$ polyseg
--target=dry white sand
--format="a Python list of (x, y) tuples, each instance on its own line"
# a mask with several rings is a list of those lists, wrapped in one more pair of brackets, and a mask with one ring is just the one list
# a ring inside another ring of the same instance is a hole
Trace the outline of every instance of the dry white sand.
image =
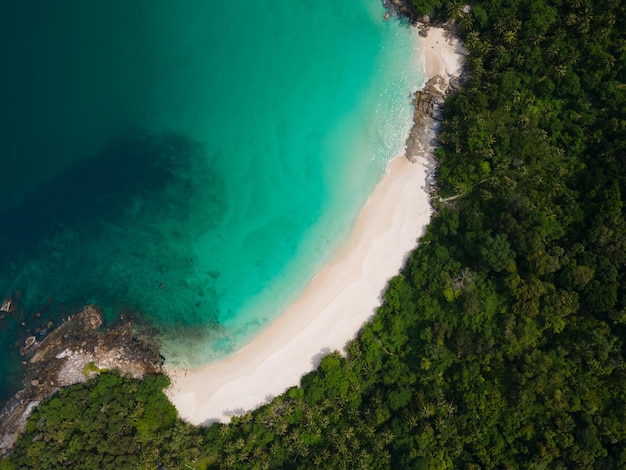
[[(429, 222), (431, 211), (426, 185), (426, 163), (410, 163), (405, 157), (397, 157), (390, 164), (384, 176), (360, 212), (356, 224), (342, 250), (313, 280), (296, 302), (292, 305), (272, 324), (245, 347), (230, 357), (190, 371), (167, 369), (173, 384), (166, 392), (184, 420), (197, 424), (208, 424), (215, 421), (228, 422), (231, 416), (256, 408), (292, 386), (298, 385), (301, 377), (315, 368), (324, 354), (333, 350), (342, 350), (346, 344), (371, 317), (380, 303), (380, 296), (390, 278), (399, 273), (408, 253), (416, 247), (418, 238)], [(436, 74), (455, 75), (462, 63), (456, 45), (447, 44), (441, 29), (432, 28), (422, 45), (426, 67), (426, 80)]]
[(442, 28), (429, 28), (427, 37), (421, 39), (422, 55), (424, 60), (426, 80), (438, 75), (447, 80), (452, 76), (458, 76), (464, 63), (464, 58), (467, 54), (467, 50), (458, 39), (450, 35), (450, 33)]

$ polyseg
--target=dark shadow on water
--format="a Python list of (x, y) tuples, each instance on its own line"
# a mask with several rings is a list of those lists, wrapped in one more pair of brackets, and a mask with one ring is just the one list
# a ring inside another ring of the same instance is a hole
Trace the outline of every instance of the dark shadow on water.
[[(190, 327), (200, 322), (208, 322), (212, 311), (218, 308), (209, 275), (192, 285), (188, 278), (195, 276), (192, 243), (196, 237), (218, 225), (226, 208), (224, 183), (211, 158), (206, 155), (204, 146), (188, 136), (174, 133), (155, 133), (140, 129), (132, 129), (112, 141), (97, 155), (79, 162), (53, 177), (25, 198), (20, 206), (0, 212), (0, 302), (19, 291), (22, 298), (17, 311), (0, 319), (0, 352), (4, 354), (5, 363), (0, 365), (0, 378), (9, 371), (15, 376), (22, 360), (19, 349), (27, 336), (44, 330), (48, 323), (58, 325), (64, 316), (90, 302), (100, 305), (113, 320), (122, 312), (133, 311), (140, 320), (144, 311), (160, 315), (158, 322)], [(15, 390), (15, 384), (8, 384), (5, 379), (0, 384), (0, 401)]]
[[(28, 255), (33, 249), (37, 249), (41, 240), (49, 237), (63, 226), (69, 226), (74, 229), (91, 230), (104, 223), (113, 221), (136, 200), (153, 200), (169, 185), (176, 184), (179, 192), (192, 192), (191, 181), (181, 181), (176, 175), (187, 173), (198, 159), (203, 147), (189, 138), (175, 133), (155, 134), (135, 129), (109, 143), (104, 150), (93, 158), (82, 160), (47, 182), (36, 191), (27, 196), (21, 206), (0, 214), (0, 267), (17, 253)], [(176, 209), (185, 211), (184, 206)]]

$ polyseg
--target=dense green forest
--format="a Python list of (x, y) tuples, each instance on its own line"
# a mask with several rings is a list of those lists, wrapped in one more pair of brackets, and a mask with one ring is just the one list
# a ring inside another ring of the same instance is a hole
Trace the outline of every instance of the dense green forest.
[(160, 390), (168, 381), (160, 376), (140, 383), (108, 373), (87, 384), (60, 392), (34, 412), (27, 430), (0, 468), (393, 468), (453, 469), (503, 468), (626, 469), (626, 271), (626, 224), (623, 194), (626, 190), (626, 4), (620, 0), (490, 0), (472, 2), (470, 13), (463, 13), (462, 3), (437, 0), (415, 0), (416, 11), (453, 18), (470, 52), (468, 59), (469, 78), (460, 92), (446, 100), (438, 158), (438, 189), (433, 201), (437, 213), (417, 250), (411, 256), (402, 274), (392, 279), (376, 316), (349, 345), (347, 358), (335, 352), (323, 360), (318, 370), (304, 377), (302, 383), (257, 411), (233, 419), (232, 423), (201, 429), (182, 424)]

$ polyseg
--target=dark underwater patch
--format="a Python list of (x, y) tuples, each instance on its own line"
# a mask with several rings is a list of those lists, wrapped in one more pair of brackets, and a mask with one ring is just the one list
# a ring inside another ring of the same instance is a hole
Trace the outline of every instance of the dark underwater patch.
[[(200, 143), (184, 135), (173, 133), (156, 133), (135, 129), (110, 142), (102, 152), (76, 164), (54, 177), (27, 196), (19, 207), (0, 213), (0, 297), (20, 295), (19, 309), (0, 318), (0, 343), (10, 362), (0, 367), (14, 370), (21, 359), (18, 351), (25, 338), (32, 334), (44, 334), (50, 322), (57, 324), (64, 316), (87, 303), (100, 305), (109, 321), (116, 319), (121, 312), (132, 312), (140, 322), (158, 328), (168, 325), (180, 327), (214, 323), (218, 307), (211, 274), (203, 275), (194, 262), (193, 244), (199, 236), (214, 229), (220, 222), (227, 207), (223, 181), (209, 157)], [(0, 398), (15, 387), (2, 382)]]
[[(222, 184), (219, 178), (204, 161), (202, 145), (189, 138), (175, 133), (155, 134), (135, 129), (111, 142), (101, 153), (90, 159), (81, 161), (42, 185), (38, 190), (28, 195), (19, 207), (0, 213), (0, 266), (17, 253), (27, 254), (39, 248), (42, 240), (50, 237), (63, 226), (85, 233), (107, 223), (115, 223), (128, 213), (129, 205), (140, 202), (155, 211), (155, 205), (162, 205), (166, 217), (172, 217), (181, 223), (193, 222), (193, 215), (185, 203), (194, 195), (194, 183), (203, 185), (213, 204), (222, 205), (220, 201)], [(195, 227), (195, 231), (210, 228), (219, 222), (219, 210), (213, 212), (212, 220), (205, 220), (204, 227)], [(206, 181), (193, 181), (202, 177)]]

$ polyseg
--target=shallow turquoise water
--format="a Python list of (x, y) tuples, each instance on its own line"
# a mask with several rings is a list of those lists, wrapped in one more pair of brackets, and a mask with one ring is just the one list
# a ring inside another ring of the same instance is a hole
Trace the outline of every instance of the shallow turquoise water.
[(423, 81), (415, 50), (417, 38), (404, 22), (382, 22), (384, 11), (378, 0), (281, 2), (270, 0), (245, 1), (211, 6), (205, 1), (86, 2), (70, 0), (59, 2), (27, 1), (0, 7), (0, 44), (11, 65), (1, 80), (0, 142), (5, 179), (0, 208), (0, 295), (21, 295), (19, 311), (0, 319), (0, 345), (10, 359), (0, 372), (3, 395), (13, 390), (21, 372), (18, 350), (24, 339), (51, 321), (57, 325), (67, 313), (86, 303), (100, 304), (110, 322), (129, 310), (164, 341), (163, 351), (169, 361), (196, 365), (236, 350), (292, 301), (343, 239), (390, 158), (400, 153), (411, 122), (410, 93)]

